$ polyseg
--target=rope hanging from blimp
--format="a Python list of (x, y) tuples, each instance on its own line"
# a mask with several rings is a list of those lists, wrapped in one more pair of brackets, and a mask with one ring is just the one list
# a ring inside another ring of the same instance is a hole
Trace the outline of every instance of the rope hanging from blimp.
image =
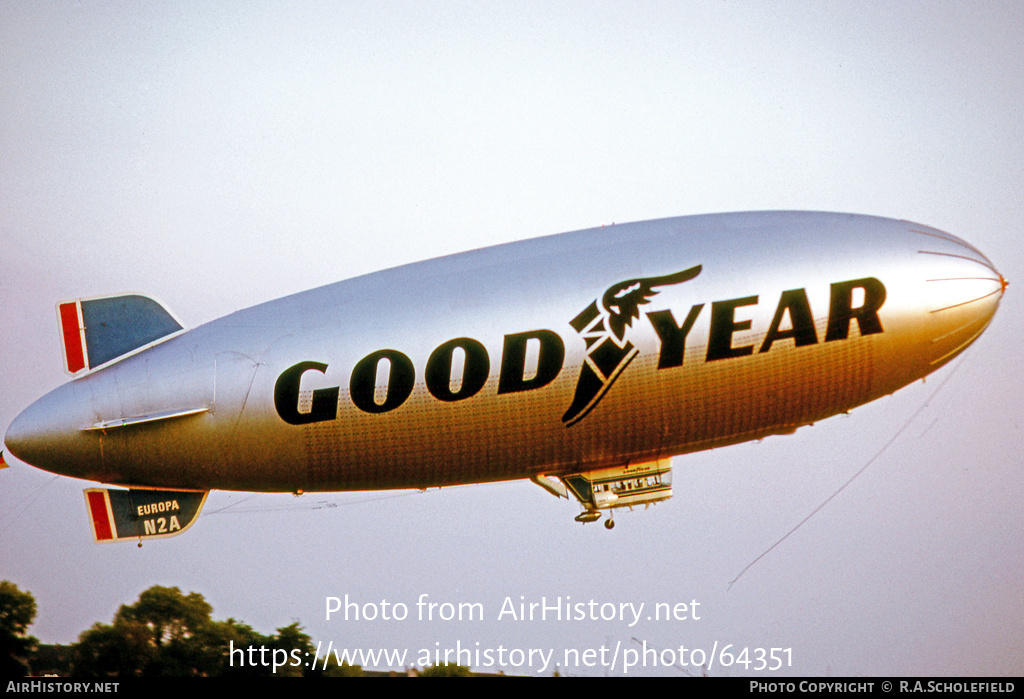
[(231, 503), (219, 509), (207, 512), (204, 516), (209, 516), (217, 514), (239, 514), (261, 512), (330, 509), (374, 502), (412, 496), (422, 492), (418, 490), (366, 498), (344, 502), (333, 502), (325, 500), (319, 500), (315, 502), (292, 505), (259, 507), (244, 509), (229, 510), (265, 493), (253, 493), (237, 502)]
[(62, 476), (57, 474), (28, 493), (22, 500), (15, 504), (5, 518), (6, 522), (0, 519), (0, 534), (4, 533), (17, 519), (20, 514), (46, 489)]
[(819, 512), (865, 471), (894, 444), (926, 408), (947, 383), (956, 373), (963, 361), (961, 359), (919, 408), (910, 416), (896, 433), (855, 473), (823, 502), (793, 527), (784, 535), (741, 570), (728, 584), (727, 591), (751, 568), (787, 539)]

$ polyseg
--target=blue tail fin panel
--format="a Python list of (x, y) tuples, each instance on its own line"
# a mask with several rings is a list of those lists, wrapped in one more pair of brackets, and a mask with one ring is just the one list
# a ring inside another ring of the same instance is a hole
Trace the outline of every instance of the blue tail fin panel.
[(123, 295), (79, 300), (60, 304), (58, 309), (65, 352), (66, 368), (73, 374), (84, 369), (94, 368), (182, 330), (182, 325), (157, 301), (142, 295)]

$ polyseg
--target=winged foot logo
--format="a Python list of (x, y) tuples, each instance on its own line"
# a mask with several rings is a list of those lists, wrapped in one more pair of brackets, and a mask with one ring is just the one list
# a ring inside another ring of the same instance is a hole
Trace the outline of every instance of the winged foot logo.
[(682, 283), (694, 278), (701, 272), (701, 264), (688, 269), (664, 276), (633, 279), (618, 283), (608, 288), (599, 301), (595, 300), (569, 323), (584, 338), (587, 349), (572, 403), (562, 417), (562, 422), (568, 427), (582, 419), (596, 406), (639, 351), (633, 344), (625, 339), (625, 331), (639, 315), (639, 306), (648, 304), (651, 298), (659, 292), (655, 288)]

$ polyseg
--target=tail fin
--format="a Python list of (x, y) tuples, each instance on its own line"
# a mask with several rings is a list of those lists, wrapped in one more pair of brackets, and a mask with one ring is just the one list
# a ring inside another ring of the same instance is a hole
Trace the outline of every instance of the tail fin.
[(149, 297), (138, 295), (122, 295), (89, 299), (80, 299), (59, 304), (58, 312), (66, 369), (71, 374), (92, 369), (179, 332), (184, 328), (163, 305)]
[(136, 489), (122, 490), (93, 488), (84, 490), (94, 538), (97, 543), (167, 537), (182, 533), (194, 523), (200, 512), (208, 494), (204, 491), (179, 491)]

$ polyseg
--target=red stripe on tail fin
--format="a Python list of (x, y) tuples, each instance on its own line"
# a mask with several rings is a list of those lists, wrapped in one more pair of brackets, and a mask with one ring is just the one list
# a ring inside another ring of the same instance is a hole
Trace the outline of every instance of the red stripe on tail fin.
[(73, 374), (85, 368), (86, 366), (79, 319), (78, 301), (59, 304), (59, 312), (62, 336), (67, 370)]
[(90, 515), (93, 525), (94, 535), (97, 542), (113, 540), (115, 538), (112, 531), (111, 524), (108, 514), (106, 491), (97, 489), (98, 490), (87, 490), (86, 495), (88, 503)]

